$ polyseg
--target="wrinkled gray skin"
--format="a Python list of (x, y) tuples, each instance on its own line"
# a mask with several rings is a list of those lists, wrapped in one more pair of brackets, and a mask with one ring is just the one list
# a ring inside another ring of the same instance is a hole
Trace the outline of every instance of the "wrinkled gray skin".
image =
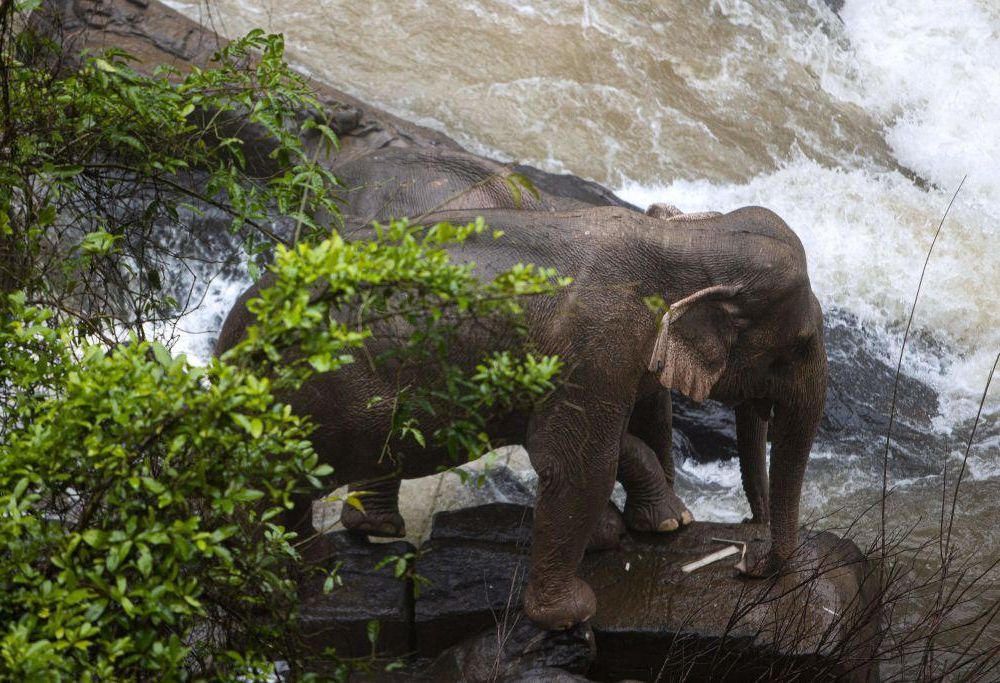
[[(349, 224), (365, 226), (373, 220), (383, 222), (393, 218), (413, 218), (438, 210), (467, 209), (514, 209), (551, 211), (590, 208), (588, 203), (539, 191), (533, 193), (518, 185), (516, 191), (511, 188), (509, 167), (470, 154), (441, 149), (385, 148), (334, 165), (331, 169), (341, 182)], [(637, 405), (630, 433), (641, 438), (623, 446), (632, 457), (623, 458), (617, 475), (627, 493), (624, 522), (634, 532), (671, 531), (694, 520), (690, 512), (673, 491), (674, 471), (671, 450), (670, 392), (665, 390), (655, 391)], [(346, 528), (380, 536), (399, 537), (405, 535), (404, 521), (397, 511), (398, 482), (367, 483), (365, 512), (347, 507), (341, 520)], [(609, 507), (589, 546), (594, 549), (615, 546), (623, 530), (615, 509)], [(662, 218), (677, 218), (685, 215), (673, 206), (659, 205)]]
[(373, 220), (385, 221), (391, 218), (417, 218), (422, 214), (443, 210), (502, 208), (533, 210), (570, 210), (590, 206), (582, 201), (538, 192), (538, 197), (519, 185), (513, 193), (508, 179), (513, 173), (508, 167), (470, 154), (448, 150), (428, 150), (409, 148), (385, 148), (333, 165), (331, 169), (343, 186), (342, 196), (346, 203), (346, 213), (365, 224)]
[[(767, 416), (756, 415), (750, 403), (736, 405), (737, 448), (743, 485), (751, 510), (751, 516), (743, 521), (766, 525), (770, 520), (768, 493), (768, 477), (766, 463)], [(672, 413), (669, 389), (654, 396), (652, 407), (649, 401), (638, 404), (630, 431), (641, 436), (650, 445), (656, 444), (668, 484), (672, 491), (674, 482), (674, 471), (671, 457)], [(654, 203), (647, 208), (646, 214), (664, 221), (668, 228), (681, 227), (688, 222), (715, 218), (723, 215), (718, 212), (685, 213), (672, 204)]]
[[(633, 410), (661, 386), (676, 389), (698, 402), (710, 398), (735, 406), (748, 442), (759, 441), (769, 418), (772, 441), (769, 496), (771, 537), (764, 550), (752, 550), (744, 569), (758, 577), (778, 571), (796, 548), (800, 491), (809, 451), (823, 410), (827, 369), (821, 308), (810, 287), (802, 244), (781, 219), (767, 209), (749, 207), (718, 217), (676, 223), (664, 230), (663, 220), (616, 208), (595, 208), (566, 212), (487, 210), (436, 213), (423, 222), (467, 223), (481, 214), (492, 228), (505, 231), (500, 241), (484, 235), (449, 249), (457, 261), (474, 261), (485, 279), (522, 261), (552, 267), (574, 282), (556, 295), (530, 298), (524, 305), (529, 340), (538, 353), (559, 355), (566, 363), (557, 390), (531, 412), (513, 412), (490, 421), (486, 428), (493, 441), (524, 444), (539, 479), (531, 552), (531, 574), (524, 598), (525, 614), (545, 628), (563, 628), (594, 616), (597, 601), (590, 587), (575, 575), (589, 538), (600, 522), (621, 460), (634, 457), (635, 439), (627, 431)], [(397, 377), (391, 362), (379, 367), (360, 362), (316, 379), (287, 401), (319, 425), (313, 439), (318, 453), (346, 481), (421, 477), (448, 463), (448, 454), (439, 448), (420, 449), (409, 442), (389, 442), (398, 459), (378, 458), (391, 425), (392, 409), (387, 401), (368, 407), (370, 397), (393, 395), (399, 383), (421, 382), (414, 372)], [(489, 352), (519, 347), (514, 333), (485, 334), (465, 328), (460, 344), (455, 344), (453, 361), (468, 368)], [(218, 349), (223, 352), (239, 339), (252, 318), (240, 302), (225, 321)], [(670, 304), (669, 324), (650, 311), (644, 300), (657, 294)], [(392, 348), (393, 340), (376, 329), (367, 347), (373, 356)], [(308, 517), (309, 500), (298, 511)]]

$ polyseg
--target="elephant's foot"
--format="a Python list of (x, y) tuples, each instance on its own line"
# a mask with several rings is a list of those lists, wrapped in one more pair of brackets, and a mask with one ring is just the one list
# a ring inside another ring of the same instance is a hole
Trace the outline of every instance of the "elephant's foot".
[(640, 532), (666, 532), (673, 531), (693, 521), (693, 516), (673, 491), (663, 467), (654, 453), (645, 442), (629, 433), (625, 433), (621, 440), (617, 475), (626, 492), (626, 503), (624, 513), (625, 522), (629, 529)]
[(340, 521), (347, 530), (361, 533), (372, 536), (394, 538), (400, 538), (406, 536), (405, 523), (399, 512), (363, 512), (352, 507), (345, 505)]
[(762, 539), (752, 539), (747, 545), (746, 551), (743, 557), (735, 566), (739, 573), (750, 578), (770, 578), (782, 572), (786, 567), (788, 560), (780, 556), (774, 549), (771, 543)]
[(692, 514), (671, 489), (665, 489), (654, 498), (638, 499), (634, 496), (627, 496), (624, 514), (624, 520), (629, 529), (640, 532), (671, 532), (691, 523), (694, 519)]
[(612, 502), (608, 502), (597, 525), (588, 540), (587, 551), (602, 550), (617, 548), (621, 544), (621, 539), (626, 530), (625, 523), (621, 514)]
[(596, 612), (596, 597), (588, 584), (574, 576), (569, 583), (562, 587), (540, 586), (533, 580), (529, 582), (524, 595), (524, 612), (534, 623), (547, 630), (566, 630), (579, 623), (589, 620)]

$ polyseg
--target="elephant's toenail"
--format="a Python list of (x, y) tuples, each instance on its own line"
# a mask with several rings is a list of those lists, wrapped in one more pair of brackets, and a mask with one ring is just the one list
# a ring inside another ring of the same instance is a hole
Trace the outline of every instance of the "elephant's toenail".
[(666, 532), (669, 531), (673, 531), (677, 529), (679, 525), (676, 519), (667, 519), (659, 523), (658, 530)]
[(685, 510), (681, 516), (681, 521), (682, 525), (686, 525), (690, 524), (693, 520), (693, 515), (689, 511)]

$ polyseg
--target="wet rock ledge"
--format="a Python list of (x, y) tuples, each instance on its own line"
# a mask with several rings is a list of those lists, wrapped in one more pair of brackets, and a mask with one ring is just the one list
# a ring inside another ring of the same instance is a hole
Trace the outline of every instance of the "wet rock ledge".
[(752, 581), (737, 577), (730, 558), (685, 575), (680, 567), (724, 547), (713, 538), (759, 543), (767, 536), (765, 528), (743, 524), (696, 523), (673, 535), (627, 537), (619, 549), (587, 553), (580, 572), (598, 594), (598, 613), (590, 623), (564, 633), (543, 633), (522, 616), (518, 608), (528, 566), (532, 508), (498, 503), (436, 514), (430, 540), (419, 549), (414, 566), (421, 588), (393, 579), (388, 569), (370, 570), (385, 556), (415, 551), (406, 543), (374, 544), (341, 531), (326, 537), (331, 559), (344, 562), (344, 586), (306, 599), (302, 614), (315, 646), (334, 647), (341, 656), (368, 656), (373, 650), (364, 633), (368, 619), (379, 619), (382, 624), (374, 650), (386, 656), (409, 656), (408, 679), (484, 681), (489, 680), (717, 680), (734, 681), (797, 677), (807, 680), (878, 680), (874, 659), (880, 640), (877, 576), (854, 544), (827, 532), (803, 532), (796, 571), (774, 580)]

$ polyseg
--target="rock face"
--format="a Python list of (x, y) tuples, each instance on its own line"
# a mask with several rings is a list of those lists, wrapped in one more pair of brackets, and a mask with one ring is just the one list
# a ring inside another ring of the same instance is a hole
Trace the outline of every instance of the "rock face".
[(434, 518), (430, 541), (422, 547), (416, 572), (431, 582), (422, 591), (415, 604), (416, 645), (422, 656), (433, 656), (467, 636), (515, 620), (528, 570), (527, 550), (530, 544), (533, 519), (533, 509), (518, 505), (498, 503), (469, 509), (438, 513)]
[(756, 526), (695, 523), (674, 537), (635, 538), (620, 549), (586, 557), (581, 574), (590, 582), (598, 597), (598, 612), (593, 621), (599, 656), (589, 675), (601, 679), (675, 680), (689, 677), (693, 680), (826, 679), (870, 680), (878, 676), (873, 663), (879, 642), (878, 580), (856, 546), (829, 533), (803, 533), (795, 571), (774, 580), (754, 581), (736, 577), (731, 561), (721, 561), (686, 575), (680, 567), (725, 546), (713, 538), (758, 543), (764, 542), (766, 530)]
[[(414, 551), (413, 545), (403, 542), (373, 544), (348, 532), (321, 535), (307, 550), (308, 562), (321, 571), (311, 572), (301, 586), (302, 606), (299, 619), (308, 645), (319, 656), (327, 648), (333, 648), (339, 656), (364, 656), (374, 651), (387, 655), (403, 655), (413, 651), (413, 603), (411, 582), (394, 577), (392, 562), (380, 569), (374, 569), (386, 556), (401, 556)], [(327, 574), (339, 563), (341, 584), (324, 593), (323, 587)], [(373, 643), (369, 638), (368, 623), (378, 621), (378, 631)]]
[(376, 544), (356, 540), (346, 532), (325, 535), (312, 553), (314, 560), (342, 562), (343, 586), (326, 595), (321, 590), (322, 576), (315, 577), (301, 612), (308, 640), (317, 651), (333, 646), (340, 656), (366, 656), (373, 651), (365, 630), (370, 619), (381, 621), (375, 651), (388, 655), (415, 654), (405, 675), (410, 679), (451, 681), (578, 680), (582, 674), (590, 680), (759, 680), (763, 678), (877, 681), (875, 658), (880, 638), (879, 577), (854, 544), (829, 533), (803, 533), (793, 571), (779, 578), (756, 581), (736, 576), (732, 557), (687, 574), (680, 567), (734, 542), (765, 543), (767, 529), (755, 525), (697, 523), (671, 535), (633, 535), (617, 549), (587, 553), (579, 571), (598, 595), (598, 613), (591, 622), (564, 633), (543, 632), (521, 616), (520, 596), (525, 584), (533, 515), (531, 508), (510, 504), (494, 504), (436, 514), (430, 541), (418, 550), (415, 568), (420, 587), (393, 578), (389, 569), (372, 570), (381, 558), (413, 551), (406, 543)]

